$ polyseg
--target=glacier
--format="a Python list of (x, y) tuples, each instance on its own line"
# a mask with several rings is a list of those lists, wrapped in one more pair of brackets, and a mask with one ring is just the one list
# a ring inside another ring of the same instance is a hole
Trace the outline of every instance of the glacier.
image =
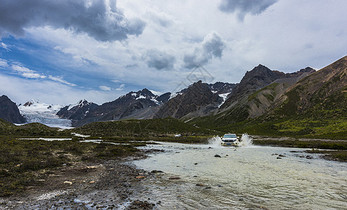
[(39, 101), (32, 100), (27, 102), (22, 105), (19, 105), (18, 108), (21, 114), (26, 118), (28, 124), (29, 123), (33, 123), (35, 122), (43, 124), (52, 127), (57, 127), (66, 129), (67, 128), (71, 128), (71, 120), (67, 119), (61, 119), (55, 114), (64, 106), (60, 105), (53, 105), (44, 103), (40, 103)]

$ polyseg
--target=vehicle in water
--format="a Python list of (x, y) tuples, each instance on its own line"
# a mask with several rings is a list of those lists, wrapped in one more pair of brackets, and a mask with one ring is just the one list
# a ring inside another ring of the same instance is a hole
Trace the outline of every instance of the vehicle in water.
[(239, 137), (235, 134), (227, 133), (229, 134), (225, 134), (221, 139), (222, 142), (221, 143), (222, 146), (238, 146), (240, 142)]

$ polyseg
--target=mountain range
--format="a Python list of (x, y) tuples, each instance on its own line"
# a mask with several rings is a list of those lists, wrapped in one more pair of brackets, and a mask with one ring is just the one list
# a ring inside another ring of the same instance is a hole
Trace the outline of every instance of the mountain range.
[[(259, 65), (247, 72), (238, 85), (220, 82), (209, 84), (199, 81), (176, 93), (166, 93), (158, 96), (146, 88), (135, 92), (131, 92), (113, 101), (99, 105), (83, 100), (76, 104), (55, 109), (54, 113), (61, 119), (71, 120), (73, 126), (79, 127), (92, 122), (128, 119), (141, 119), (164, 118), (170, 117), (184, 120), (186, 122), (195, 123), (200, 126), (214, 128), (259, 118), (263, 120), (295, 118), (302, 116), (310, 117), (315, 116), (335, 117), (341, 119), (346, 119), (347, 77), (347, 56), (318, 71), (308, 67), (292, 73), (286, 73), (276, 70), (271, 70), (263, 65)], [(21, 123), (25, 122), (25, 118), (20, 115), (19, 111), (23, 114), (24, 109), (33, 105), (26, 103), (18, 108), (6, 96), (2, 96), (0, 102), (0, 117), (10, 122)], [(27, 111), (25, 115), (26, 120), (30, 122)]]

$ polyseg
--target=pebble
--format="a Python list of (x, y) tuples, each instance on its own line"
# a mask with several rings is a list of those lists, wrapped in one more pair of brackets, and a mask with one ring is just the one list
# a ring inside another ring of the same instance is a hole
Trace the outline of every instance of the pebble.
[(307, 154), (306, 159), (313, 159), (313, 157), (309, 155), (308, 156)]
[(71, 185), (74, 184), (70, 181), (64, 181), (64, 184), (68, 184)]
[(173, 177), (169, 177), (169, 180), (177, 180), (182, 178), (175, 176), (171, 176)]
[(221, 158), (221, 156), (217, 154), (213, 157), (216, 157)]
[(163, 171), (159, 170), (152, 170), (151, 173), (165, 173)]

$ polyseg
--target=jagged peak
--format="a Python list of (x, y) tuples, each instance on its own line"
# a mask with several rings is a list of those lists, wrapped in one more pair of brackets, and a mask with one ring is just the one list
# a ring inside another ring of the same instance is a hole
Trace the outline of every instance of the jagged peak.
[(4, 95), (3, 94), (0, 98), (5, 99), (9, 99), (8, 96)]
[(81, 100), (80, 100), (78, 104), (79, 106), (83, 106), (88, 104), (91, 102), (89, 102), (85, 99)]

